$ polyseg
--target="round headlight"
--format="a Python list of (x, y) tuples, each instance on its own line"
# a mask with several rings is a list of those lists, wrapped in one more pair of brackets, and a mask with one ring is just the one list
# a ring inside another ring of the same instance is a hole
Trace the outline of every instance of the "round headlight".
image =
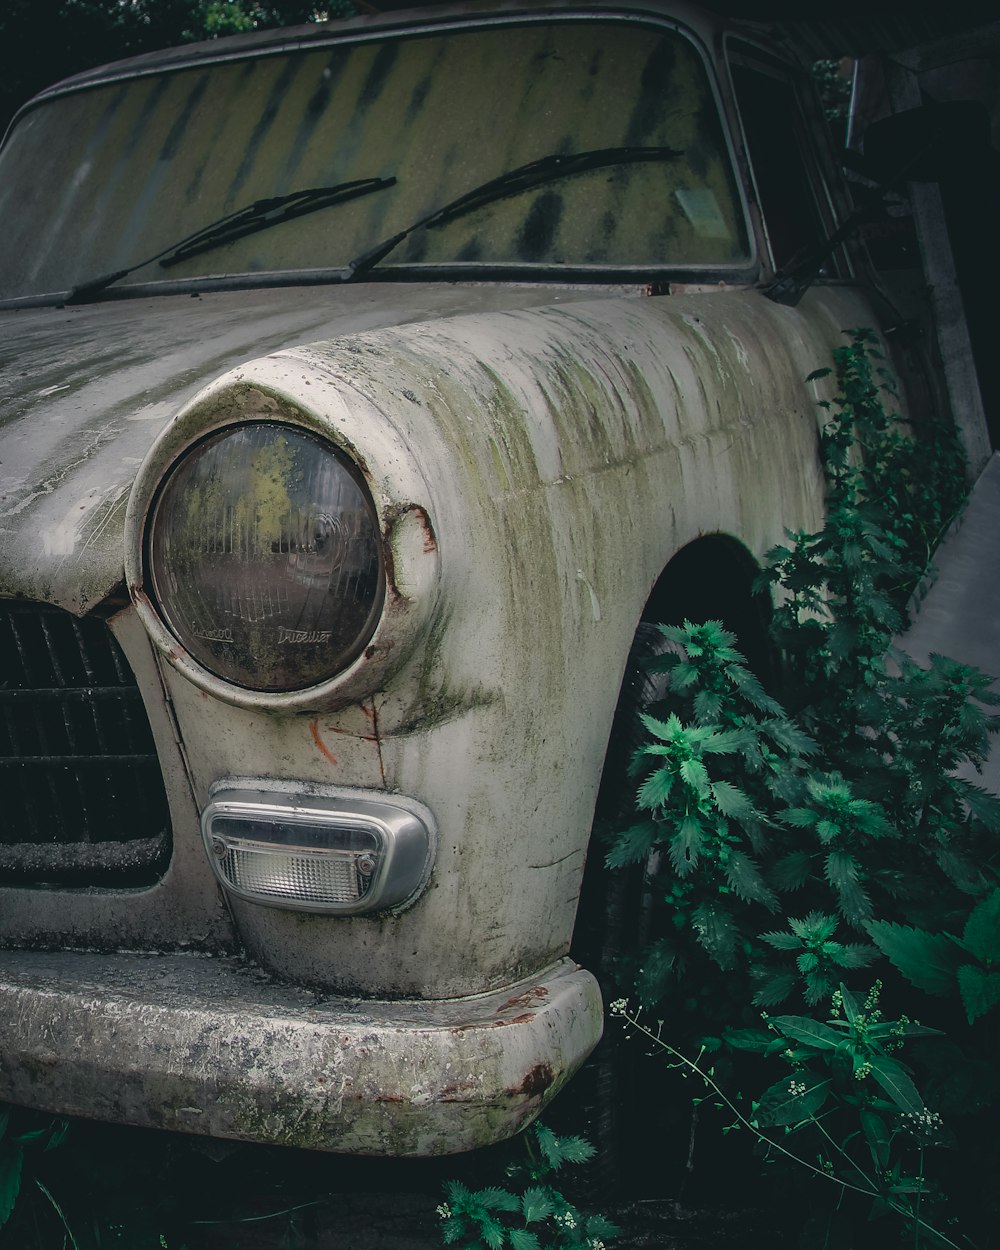
[(178, 461), (161, 485), (151, 514), (146, 545), (148, 582), (155, 604), (170, 631), (199, 664), (223, 681), (261, 692), (295, 692), (324, 682), (348, 667), (373, 636), (386, 591), (377, 515), (353, 464), (329, 443), (297, 427), (261, 422), (223, 429), (197, 444)]

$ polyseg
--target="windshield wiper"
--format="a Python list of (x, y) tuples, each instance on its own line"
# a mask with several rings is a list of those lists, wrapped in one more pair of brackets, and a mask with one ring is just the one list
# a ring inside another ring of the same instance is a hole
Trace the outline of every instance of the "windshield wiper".
[(219, 219), (182, 240), (127, 268), (105, 274), (73, 288), (64, 302), (70, 304), (83, 302), (128, 275), (156, 261), (165, 269), (194, 256), (292, 219), (390, 187), (396, 183), (396, 177), (378, 178), (373, 177), (322, 187), (302, 189), (281, 196), (258, 200)]
[(346, 281), (356, 280), (371, 270), (403, 240), (420, 228), (442, 226), (484, 206), (545, 184), (597, 169), (615, 167), (627, 164), (673, 160), (683, 155), (683, 151), (667, 147), (620, 146), (568, 154), (551, 154), (508, 171), (474, 188), (418, 220), (406, 229), (379, 243), (350, 262), (347, 268)]

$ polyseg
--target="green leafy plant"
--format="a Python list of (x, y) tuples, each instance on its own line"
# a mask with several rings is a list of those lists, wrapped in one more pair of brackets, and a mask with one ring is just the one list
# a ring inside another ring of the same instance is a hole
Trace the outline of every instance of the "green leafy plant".
[[(667, 698), (644, 719), (649, 737), (635, 755), (637, 820), (613, 835), (606, 861), (613, 868), (642, 865), (650, 910), (660, 914), (653, 943), (622, 965), (623, 985), (672, 1021), (669, 1045), (657, 1031), (657, 1045), (683, 1068), (683, 1053), (712, 1053), (713, 1071), (753, 1087), (763, 1074), (752, 1065), (782, 1054), (794, 1067), (790, 1078), (770, 1084), (744, 1119), (756, 1132), (810, 1133), (827, 1162), (816, 1166), (910, 1223), (913, 1245), (948, 1243), (923, 1220), (944, 1189), (926, 1180), (921, 1149), (912, 1162), (912, 1142), (934, 1129), (913, 1078), (893, 1053), (905, 1040), (946, 1108), (964, 1164), (953, 1169), (939, 1152), (933, 1163), (958, 1186), (994, 1153), (982, 1150), (981, 1113), (997, 1095), (996, 1082), (955, 1080), (951, 1064), (984, 1074), (997, 1039), (987, 1027), (1000, 994), (1000, 894), (994, 844), (1000, 828), (1000, 801), (968, 778), (983, 765), (1000, 722), (989, 676), (940, 655), (921, 665), (890, 650), (931, 553), (965, 496), (963, 462), (952, 430), (936, 422), (914, 434), (894, 410), (895, 388), (871, 331), (858, 330), (811, 381), (835, 374), (838, 394), (820, 402), (828, 516), (818, 533), (795, 532), (769, 554), (757, 588), (776, 594), (771, 637), (783, 660), (781, 688), (765, 692), (748, 668), (735, 637), (714, 621), (659, 627), (670, 646), (649, 664), (664, 675)], [(876, 967), (896, 1018), (890, 1028), (843, 983)], [(752, 1007), (773, 1009), (796, 999), (822, 1016), (778, 1015), (763, 1030), (752, 1024)], [(914, 993), (923, 994), (935, 1028), (911, 1025)], [(839, 1199), (823, 1237), (846, 1215)], [(822, 1009), (833, 998), (840, 1015)]]
[(704, 1050), (691, 1060), (664, 1039), (662, 1020), (653, 1027), (623, 999), (611, 1004), (611, 1011), (663, 1054), (671, 1068), (704, 1082), (716, 1107), (731, 1117), (722, 1132), (747, 1131), (765, 1159), (790, 1162), (833, 1189), (841, 1206), (849, 1198), (869, 1201), (868, 1218), (890, 1215), (900, 1220), (913, 1245), (958, 1247), (926, 1214), (939, 1205), (939, 1194), (925, 1176), (925, 1152), (949, 1143), (940, 1113), (928, 1109), (896, 1052), (909, 1040), (938, 1034), (904, 1017), (885, 1022), (879, 1007), (880, 985), (876, 984), (863, 1001), (842, 986), (833, 996), (833, 1014), (825, 1023), (806, 1016), (763, 1017), (766, 1028), (729, 1031), (729, 1045), (787, 1064), (789, 1069), (744, 1110), (741, 1097), (731, 1098), (718, 1083), (714, 1068), (704, 1062)]
[(587, 1250), (604, 1250), (605, 1244), (620, 1232), (617, 1226), (601, 1215), (583, 1213), (546, 1179), (567, 1165), (585, 1163), (594, 1156), (594, 1148), (581, 1137), (559, 1137), (542, 1124), (535, 1124), (523, 1134), (526, 1160), (508, 1169), (508, 1178), (514, 1188), (494, 1187), (473, 1191), (454, 1179), (445, 1184), (446, 1201), (437, 1208), (442, 1224), (442, 1240), (445, 1245), (458, 1245), (464, 1250), (532, 1250), (583, 1248)]
[(913, 927), (885, 922), (875, 922), (868, 926), (873, 941), (899, 972), (914, 986), (936, 996), (959, 993), (970, 1024), (1000, 1003), (1000, 888), (995, 888), (974, 907), (967, 918), (961, 939), (947, 932), (931, 932)]

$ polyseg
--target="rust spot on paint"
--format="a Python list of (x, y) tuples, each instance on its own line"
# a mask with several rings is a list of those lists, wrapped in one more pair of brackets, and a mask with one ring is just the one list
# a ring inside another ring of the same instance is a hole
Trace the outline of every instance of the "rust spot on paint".
[(514, 1008), (523, 1007), (536, 1007), (545, 1001), (548, 996), (548, 989), (543, 986), (535, 986), (524, 991), (520, 994), (512, 997), (504, 1002), (501, 1006), (497, 1008), (498, 1013)]
[(534, 1012), (526, 1012), (519, 1015), (512, 1017), (486, 1021), (475, 1021), (454, 1026), (449, 1029), (449, 1033), (456, 1035), (467, 1031), (502, 1028), (512, 1025), (531, 1023), (535, 1018)]
[(429, 554), (437, 551), (437, 542), (435, 533), (427, 511), (421, 505), (413, 505), (412, 510), (423, 532), (423, 551)]
[(541, 1097), (554, 1081), (554, 1073), (549, 1063), (540, 1063), (533, 1066), (528, 1072), (515, 1092), (527, 1095), (531, 1097)]
[(318, 722), (314, 720), (309, 723), (310, 732), (318, 749), (332, 765), (337, 766), (337, 760), (323, 741), (319, 731)]

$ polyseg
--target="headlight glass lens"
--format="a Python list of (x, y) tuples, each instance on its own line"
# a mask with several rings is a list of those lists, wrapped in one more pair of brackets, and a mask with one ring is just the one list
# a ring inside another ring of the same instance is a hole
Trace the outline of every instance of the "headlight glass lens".
[(154, 505), (147, 538), (147, 571), (157, 608), (174, 636), (207, 671), (232, 684), (264, 692), (291, 692), (319, 684), (346, 668), (361, 652), (375, 629), (384, 599), (385, 577), (375, 511), (353, 465), (327, 442), (297, 427), (262, 422), (228, 428), (203, 440), (181, 458), (167, 476)]

